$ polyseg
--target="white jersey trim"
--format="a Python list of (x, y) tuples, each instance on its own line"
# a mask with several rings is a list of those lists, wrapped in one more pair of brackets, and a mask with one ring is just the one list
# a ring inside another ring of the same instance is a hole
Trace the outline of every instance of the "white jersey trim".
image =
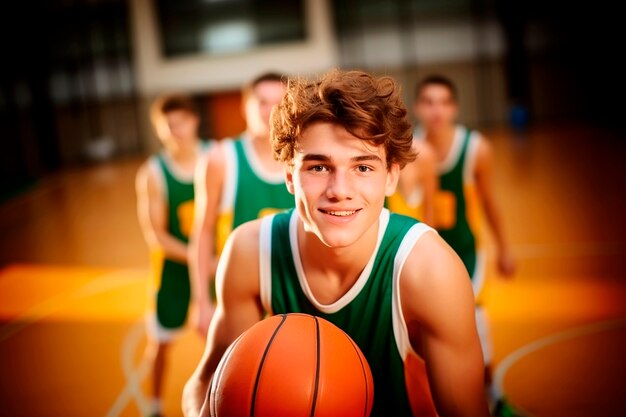
[(264, 309), (269, 315), (273, 315), (271, 306), (272, 292), (272, 267), (271, 263), (272, 251), (272, 226), (274, 215), (269, 215), (262, 218), (260, 226), (259, 237), (259, 290), (261, 303)]
[(476, 250), (476, 259), (475, 268), (471, 276), (472, 280), (472, 285), (475, 298), (479, 297), (484, 285), (485, 281), (486, 255), (484, 250), (477, 247)]
[(333, 303), (328, 305), (320, 303), (314, 296), (309, 286), (304, 272), (298, 246), (298, 238), (297, 234), (298, 228), (298, 218), (297, 213), (295, 209), (290, 220), (289, 231), (290, 244), (292, 249), (293, 259), (299, 282), (304, 293), (308, 300), (320, 311), (327, 314), (336, 313), (353, 301), (363, 288), (367, 282), (372, 271), (377, 254), (389, 221), (389, 210), (383, 209), (379, 218), (379, 225), (377, 241), (375, 248), (367, 264), (353, 285), (343, 296)]
[(269, 184), (277, 185), (285, 183), (285, 176), (284, 171), (273, 173), (275, 172), (269, 172), (264, 169), (260, 161), (256, 152), (253, 147), (252, 140), (246, 136), (242, 136), (243, 149), (247, 160), (252, 170), (258, 178)]
[(238, 181), (238, 163), (234, 146), (234, 143), (232, 139), (224, 139), (223, 143), (224, 157), (224, 178), (222, 194), (222, 198), (220, 204), (220, 212), (223, 213), (233, 211)]
[(431, 231), (437, 233), (434, 229), (423, 223), (418, 223), (411, 227), (404, 237), (395, 256), (394, 262), (392, 292), (392, 323), (394, 336), (399, 353), (404, 362), (410, 352), (415, 353), (410, 342), (407, 326), (402, 312), (402, 308), (399, 282), (403, 267), (415, 244), (424, 233)]
[(475, 180), (474, 172), (476, 163), (476, 157), (480, 140), (480, 136), (476, 131), (472, 131), (468, 140), (469, 141), (466, 152), (463, 169), (463, 180), (464, 184), (473, 184)]
[(149, 169), (153, 174), (159, 188), (163, 195), (166, 202), (169, 201), (169, 195), (168, 191), (167, 182), (165, 178), (165, 173), (164, 173), (157, 156), (150, 157), (148, 165)]
[(463, 146), (463, 142), (466, 132), (466, 128), (462, 126), (458, 125), (455, 129), (454, 137), (450, 148), (446, 156), (443, 161), (438, 164), (438, 172), (440, 175), (445, 174), (452, 170), (458, 162)]

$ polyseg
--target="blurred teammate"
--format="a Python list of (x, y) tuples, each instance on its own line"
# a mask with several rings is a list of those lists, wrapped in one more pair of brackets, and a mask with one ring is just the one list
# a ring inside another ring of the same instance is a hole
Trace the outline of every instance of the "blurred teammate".
[[(477, 304), (476, 317), (486, 366), (485, 373), (487, 385), (491, 384), (491, 349), (487, 323), (481, 304), (481, 297), (484, 284), (484, 275), (485, 259), (480, 243), (480, 232), (479, 217), (482, 209), (495, 239), (497, 254), (497, 267), (502, 276), (511, 276), (514, 272), (515, 266), (502, 225), (501, 216), (496, 204), (492, 188), (492, 151), (489, 142), (477, 132), (457, 124), (458, 109), (456, 88), (450, 80), (442, 76), (432, 75), (417, 84), (414, 112), (421, 126), (417, 137), (431, 145), (435, 155), (439, 177), (439, 188), (435, 200), (435, 225), (441, 236), (459, 254), (471, 277)], [(491, 397), (500, 397), (499, 393), (492, 393)]]
[[(388, 77), (376, 79), (364, 73), (332, 71), (318, 82), (290, 81), (289, 90), (272, 117), (272, 144), (276, 158), (287, 164), (286, 183), (295, 198), (296, 209), (244, 224), (231, 234), (221, 259), (217, 279), (217, 306), (209, 331), (205, 352), (198, 367), (183, 391), (183, 409), (187, 417), (198, 416), (206, 398), (208, 384), (225, 349), (244, 331), (268, 314), (299, 312), (320, 316), (336, 324), (350, 335), (360, 347), (368, 361), (374, 377), (375, 395), (372, 416), (411, 416), (413, 407), (421, 415), (435, 415), (433, 401), (440, 416), (482, 416), (488, 413), (483, 393), (483, 365), (473, 312), (474, 302), (468, 275), (457, 255), (431, 228), (411, 218), (394, 214), (383, 208), (385, 197), (394, 192), (401, 167), (415, 158), (410, 125), (395, 82)], [(429, 374), (416, 385), (409, 384), (408, 364), (427, 368)], [(209, 409), (205, 406), (201, 415), (208, 416)]]
[(161, 394), (168, 347), (173, 338), (185, 323), (190, 302), (190, 282), (187, 263), (187, 241), (193, 221), (194, 197), (193, 176), (197, 161), (207, 145), (198, 138), (197, 132), (199, 120), (195, 105), (189, 97), (178, 95), (157, 98), (151, 109), (151, 121), (158, 137), (162, 143), (164, 150), (150, 158), (139, 169), (136, 180), (137, 204), (139, 220), (146, 241), (150, 249), (154, 273), (158, 282), (155, 311), (149, 318), (148, 329), (150, 340), (147, 353), (152, 361), (151, 412), (153, 416), (161, 415)]
[(429, 143), (423, 141), (415, 140), (413, 144), (418, 157), (412, 162), (408, 163), (401, 171), (397, 188), (394, 194), (387, 199), (387, 207), (393, 212), (409, 216), (422, 221), (430, 225), (434, 225), (434, 202), (435, 194), (438, 188), (438, 179), (435, 155), (433, 150)]
[(211, 149), (205, 163), (199, 165), (196, 175), (196, 217), (190, 243), (190, 269), (197, 308), (196, 327), (205, 336), (213, 309), (208, 289), (214, 276), (217, 259), (229, 234), (236, 226), (275, 211), (293, 207), (294, 202), (285, 185), (284, 166), (273, 158), (269, 137), (269, 122), (271, 110), (281, 101), (285, 91), (285, 80), (281, 74), (267, 73), (259, 76), (246, 85), (242, 93), (243, 107), (247, 128), (243, 134), (234, 140), (226, 139)]

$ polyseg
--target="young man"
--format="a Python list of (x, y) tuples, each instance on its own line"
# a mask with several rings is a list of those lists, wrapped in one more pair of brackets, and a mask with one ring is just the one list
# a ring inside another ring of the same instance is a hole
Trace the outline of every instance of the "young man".
[(190, 241), (190, 269), (197, 307), (196, 326), (205, 337), (214, 306), (209, 293), (218, 257), (221, 253), (227, 237), (234, 228), (243, 223), (273, 212), (293, 207), (293, 199), (285, 185), (283, 165), (274, 160), (269, 139), (269, 124), (271, 111), (281, 100), (285, 92), (285, 80), (281, 74), (267, 73), (259, 76), (243, 89), (243, 110), (248, 130), (235, 140), (226, 139), (211, 149), (204, 164), (199, 164), (196, 176), (196, 217)]
[(172, 95), (158, 98), (151, 108), (151, 119), (156, 133), (163, 145), (163, 151), (153, 156), (139, 168), (136, 180), (137, 203), (139, 220), (147, 243), (150, 249), (154, 272), (158, 283), (155, 314), (150, 317), (148, 329), (151, 340), (147, 351), (152, 361), (152, 415), (161, 415), (161, 393), (167, 350), (172, 339), (185, 323), (190, 300), (190, 283), (187, 264), (187, 240), (193, 220), (194, 195), (193, 178), (196, 162), (206, 145), (196, 136), (199, 120), (195, 104), (188, 96)]
[[(231, 235), (220, 260), (217, 276), (217, 306), (209, 331), (205, 352), (198, 367), (185, 387), (183, 398), (183, 409), (186, 417), (208, 416), (208, 408), (200, 409), (206, 400), (208, 383), (225, 349), (243, 332), (268, 314), (302, 312), (320, 316), (336, 324), (352, 337), (364, 353), (373, 372), (375, 388), (372, 416), (407, 416), (413, 414), (434, 415), (436, 410), (440, 415), (482, 416), (488, 413), (483, 393), (482, 358), (473, 314), (473, 296), (467, 273), (457, 255), (433, 230), (411, 218), (389, 213), (383, 206), (385, 198), (394, 192), (401, 166), (415, 158), (410, 125), (395, 82), (388, 77), (376, 79), (364, 73), (332, 71), (316, 82), (292, 81), (284, 98), (272, 116), (272, 144), (276, 158), (286, 164), (286, 183), (295, 200), (296, 209), (242, 225)], [(408, 383), (420, 379), (409, 372), (410, 364), (425, 367), (428, 376), (417, 387)]]
[[(479, 212), (483, 210), (495, 239), (497, 251), (497, 263), (499, 271), (504, 277), (514, 274), (515, 266), (502, 226), (500, 213), (496, 205), (491, 184), (492, 176), (492, 151), (488, 141), (479, 133), (457, 124), (458, 109), (456, 88), (450, 80), (442, 76), (433, 75), (424, 79), (417, 85), (414, 112), (420, 124), (420, 133), (416, 136), (430, 145), (434, 152), (437, 164), (440, 188), (435, 199), (435, 225), (440, 235), (456, 252), (462, 260), (471, 278), (477, 304), (476, 315), (486, 368), (485, 375), (488, 385), (491, 381), (491, 352), (487, 324), (481, 304), (481, 298), (484, 281), (484, 255), (480, 248)], [(492, 396), (499, 397), (499, 393), (491, 393)]]

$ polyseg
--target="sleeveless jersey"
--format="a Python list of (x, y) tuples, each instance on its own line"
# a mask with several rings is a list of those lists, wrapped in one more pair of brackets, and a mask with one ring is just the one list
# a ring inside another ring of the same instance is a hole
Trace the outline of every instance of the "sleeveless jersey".
[(440, 188), (435, 197), (435, 225), (441, 237), (452, 247), (462, 260), (473, 282), (476, 291), (479, 284), (478, 280), (482, 280), (482, 261), (478, 255), (479, 205), (473, 173), (475, 161), (475, 154), (478, 143), (478, 137), (471, 131), (459, 125), (456, 130), (451, 148), (445, 160), (439, 164), (439, 170)]
[[(156, 303), (156, 313), (159, 324), (166, 328), (177, 328), (183, 325), (186, 319), (191, 291), (187, 264), (167, 258), (161, 253), (152, 253), (153, 269), (159, 286)], [(175, 172), (175, 168), (164, 152), (151, 157), (150, 163), (155, 165), (156, 170), (160, 173), (162, 187), (167, 204), (167, 229), (169, 234), (186, 243), (192, 227), (194, 210), (194, 189), (193, 178), (184, 178)], [(203, 151), (208, 146), (206, 142), (200, 144)]]
[(248, 138), (243, 136), (236, 140), (226, 140), (224, 144), (226, 163), (226, 172), (216, 231), (216, 253), (220, 254), (230, 233), (238, 226), (245, 222), (294, 207), (295, 203), (294, 196), (288, 192), (285, 184), (284, 173), (276, 174), (268, 174), (264, 172)]
[(374, 379), (374, 402), (371, 416), (411, 416), (413, 407), (431, 414), (435, 414), (426, 378), (422, 378), (420, 386), (410, 387), (411, 398), (407, 392), (406, 362), (410, 353), (416, 358), (410, 345), (407, 328), (400, 308), (398, 283), (403, 264), (415, 243), (424, 232), (432, 229), (412, 218), (390, 213), (385, 208), (380, 216), (377, 246), (367, 265), (351, 289), (332, 305), (321, 305), (311, 293), (302, 266), (297, 241), (297, 229), (298, 217), (295, 210), (275, 215), (262, 220), (260, 236), (260, 297), (265, 310), (271, 314), (299, 312), (323, 317), (344, 330), (359, 346), (369, 363)]

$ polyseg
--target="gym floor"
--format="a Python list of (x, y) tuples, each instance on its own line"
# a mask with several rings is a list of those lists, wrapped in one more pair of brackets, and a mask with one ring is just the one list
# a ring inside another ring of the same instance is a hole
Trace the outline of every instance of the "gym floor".
[[(623, 167), (624, 144), (614, 133), (589, 125), (571, 123), (534, 127), (522, 134), (502, 127), (482, 130), (493, 143), (495, 155), (495, 189), (519, 268), (514, 279), (499, 279), (493, 264), (494, 250), (488, 233), (484, 237), (489, 257), (486, 309), (490, 318), (495, 360), (495, 377), (512, 403), (527, 415), (536, 417), (626, 415), (626, 402), (622, 401), (626, 375), (625, 174)], [(144, 318), (150, 306), (152, 282), (147, 251), (135, 215), (134, 175), (143, 158), (135, 157), (62, 171), (40, 181), (22, 195), (0, 205), (0, 416), (107, 416), (140, 416), (146, 411), (146, 367), (142, 357), (146, 342)], [(181, 388), (201, 356), (203, 341), (192, 329), (187, 329), (171, 349), (165, 392), (165, 412), (168, 417), (179, 416)]]

